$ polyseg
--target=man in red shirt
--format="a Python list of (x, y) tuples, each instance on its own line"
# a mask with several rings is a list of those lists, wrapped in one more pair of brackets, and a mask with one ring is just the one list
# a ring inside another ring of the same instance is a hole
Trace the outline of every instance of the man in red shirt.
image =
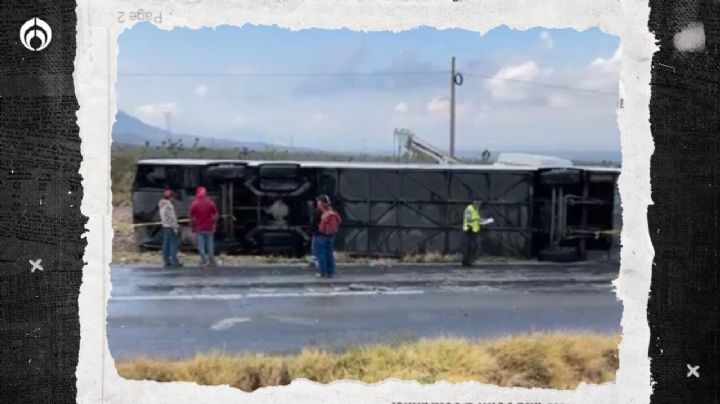
[(196, 197), (190, 206), (189, 215), (193, 232), (196, 236), (198, 252), (200, 256), (200, 266), (215, 266), (214, 251), (214, 238), (215, 226), (218, 216), (218, 210), (216, 204), (207, 196), (205, 188), (201, 186), (196, 189)]
[(334, 246), (334, 240), (335, 236), (338, 231), (341, 221), (339, 214), (333, 209), (328, 195), (322, 195), (317, 198), (317, 206), (321, 213), (320, 220), (317, 229), (317, 233), (313, 236), (314, 250), (317, 258), (319, 277), (324, 278), (333, 278), (335, 271)]

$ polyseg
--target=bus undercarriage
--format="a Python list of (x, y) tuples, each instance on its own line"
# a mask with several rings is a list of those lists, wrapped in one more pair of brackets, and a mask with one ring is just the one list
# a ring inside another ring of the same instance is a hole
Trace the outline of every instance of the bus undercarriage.
[[(178, 216), (185, 219), (197, 185), (204, 185), (222, 213), (215, 234), (217, 248), (230, 252), (276, 255), (303, 255), (307, 253), (311, 236), (309, 231), (314, 199), (319, 194), (328, 194), (344, 220), (336, 241), (336, 249), (352, 255), (401, 257), (405, 255), (427, 253), (454, 254), (460, 250), (462, 241), (461, 223), (464, 207), (475, 198), (483, 201), (482, 216), (494, 218), (494, 223), (482, 229), (479, 243), (481, 255), (510, 258), (536, 258), (560, 261), (582, 260), (595, 253), (617, 253), (621, 214), (616, 185), (619, 170), (603, 168), (566, 168), (500, 167), (489, 165), (417, 165), (357, 163), (217, 161), (197, 160), (145, 160), (138, 163), (136, 180), (133, 187), (133, 207), (137, 243), (144, 248), (160, 248), (161, 238), (157, 218), (157, 203), (167, 186), (175, 191)], [(193, 248), (194, 242), (190, 229), (186, 227), (182, 231), (181, 248)]]

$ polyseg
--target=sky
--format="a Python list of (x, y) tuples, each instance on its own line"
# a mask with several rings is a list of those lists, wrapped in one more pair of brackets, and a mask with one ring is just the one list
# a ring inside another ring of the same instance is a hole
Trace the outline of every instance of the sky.
[(502, 26), (483, 34), (462, 30), (441, 30), (425, 27), (395, 33), (312, 29), (293, 31), (273, 26), (252, 26), (162, 30), (144, 22), (120, 35), (117, 85), (119, 109), (148, 123), (178, 133), (316, 148), (332, 151), (392, 151), (394, 128), (406, 128), (443, 149), (449, 146), (450, 57), (456, 56), (456, 68), (464, 77), (463, 85), (456, 87), (456, 151), (468, 151), (619, 150), (619, 132), (615, 112), (618, 102), (620, 39), (593, 29), (583, 31), (535, 28), (523, 32)]

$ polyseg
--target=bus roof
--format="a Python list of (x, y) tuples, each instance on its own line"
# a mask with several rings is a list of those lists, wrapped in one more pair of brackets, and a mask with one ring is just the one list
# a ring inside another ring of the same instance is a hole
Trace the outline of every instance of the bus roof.
[[(559, 168), (548, 166), (520, 166), (500, 164), (434, 164), (371, 162), (312, 161), (274, 160), (247, 160), (178, 158), (172, 159), (159, 158), (157, 159), (141, 159), (136, 164), (141, 165), (206, 166), (221, 164), (246, 164), (251, 167), (266, 164), (296, 164), (308, 168), (342, 168), (388, 170), (398, 169), (427, 170), (448, 169), (457, 170), (518, 171), (533, 171), (543, 168)], [(573, 166), (575, 168), (599, 172), (620, 173), (620, 168), (597, 166)]]

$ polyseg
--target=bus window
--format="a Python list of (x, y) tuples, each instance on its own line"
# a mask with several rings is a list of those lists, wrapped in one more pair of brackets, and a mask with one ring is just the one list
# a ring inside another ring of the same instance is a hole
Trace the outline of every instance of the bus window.
[(170, 167), (166, 167), (167, 187), (174, 189), (179, 189), (183, 187), (183, 171), (181, 167), (168, 166)]
[(138, 165), (137, 172), (134, 184), (136, 188), (164, 188), (166, 181), (165, 166)]
[(183, 186), (183, 175), (180, 167), (155, 165), (139, 165), (137, 169), (137, 173), (134, 186), (137, 188), (151, 188), (160, 189), (171, 188), (176, 189)]
[(188, 190), (193, 190), (200, 185), (199, 174), (199, 168), (195, 167), (186, 167), (184, 171), (185, 171), (184, 176), (183, 187)]

